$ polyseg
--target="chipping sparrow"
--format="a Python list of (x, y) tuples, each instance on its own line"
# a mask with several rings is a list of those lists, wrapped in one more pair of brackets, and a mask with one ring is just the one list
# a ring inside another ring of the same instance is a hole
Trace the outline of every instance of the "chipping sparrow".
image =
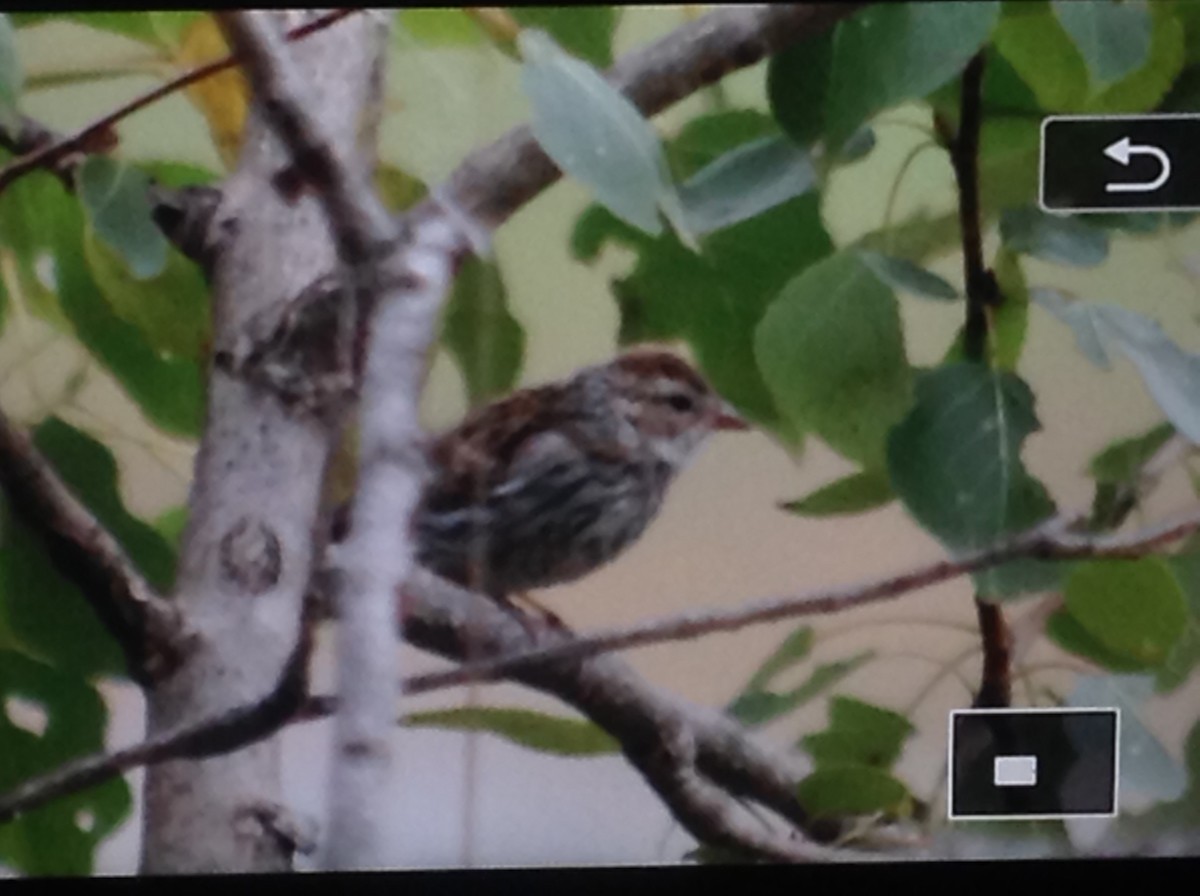
[(435, 573), (507, 603), (510, 593), (571, 581), (610, 561), (638, 538), (661, 506), (667, 487), (714, 430), (746, 430), (746, 424), (684, 360), (664, 351), (644, 349), (627, 353), (610, 362), (582, 370), (567, 380), (523, 390), (472, 412), (460, 425), (434, 440), (429, 449), (430, 475), (412, 521), (418, 562)]

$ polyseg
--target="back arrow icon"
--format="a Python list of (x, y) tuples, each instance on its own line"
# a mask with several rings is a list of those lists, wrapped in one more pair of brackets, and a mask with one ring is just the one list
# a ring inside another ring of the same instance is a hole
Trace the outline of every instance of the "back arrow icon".
[(1133, 145), (1128, 137), (1124, 137), (1104, 148), (1104, 154), (1123, 166), (1128, 166), (1133, 155), (1151, 155), (1158, 159), (1161, 166), (1161, 173), (1153, 181), (1128, 183), (1118, 182), (1105, 184), (1106, 192), (1148, 192), (1158, 189), (1169, 179), (1171, 172), (1171, 162), (1166, 152), (1158, 147), (1149, 145)]

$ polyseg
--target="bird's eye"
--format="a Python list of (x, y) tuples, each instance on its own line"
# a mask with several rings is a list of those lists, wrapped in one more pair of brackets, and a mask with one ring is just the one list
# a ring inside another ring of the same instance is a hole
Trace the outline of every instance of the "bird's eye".
[(682, 393), (674, 393), (666, 398), (670, 407), (679, 412), (688, 412), (694, 409), (695, 403), (692, 397)]

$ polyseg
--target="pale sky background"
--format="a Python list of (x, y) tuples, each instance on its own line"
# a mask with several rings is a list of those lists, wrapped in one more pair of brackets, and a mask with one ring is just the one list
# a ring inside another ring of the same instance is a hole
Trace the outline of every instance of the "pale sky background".
[[(542, 595), (571, 624), (584, 631), (697, 607), (733, 606), (747, 599), (863, 580), (935, 558), (941, 550), (896, 507), (834, 521), (801, 520), (776, 510), (776, 501), (801, 496), (851, 469), (814, 439), (796, 460), (761, 434), (721, 434), (678, 484), (658, 521), (628, 554), (599, 573)], [(563, 760), (532, 753), (492, 738), (431, 731), (398, 731), (394, 862), (398, 866), (455, 866), (469, 853), (479, 865), (675, 862), (691, 845), (640, 779), (621, 759)], [(843, 682), (836, 691), (910, 712), (919, 729), (898, 768), (917, 794), (928, 798), (943, 777), (946, 714), (971, 699), (958, 677), (940, 670), (958, 656), (963, 681), (978, 680), (977, 638), (968, 582), (958, 581), (867, 610), (820, 621), (816, 655), (793, 674), (797, 682), (817, 664), (871, 648), (880, 656)], [(562, 182), (518, 214), (496, 236), (495, 248), (516, 314), (529, 335), (523, 382), (541, 382), (613, 355), (618, 320), (606, 282), (627, 269), (631, 255), (610, 250), (594, 268), (574, 262), (565, 241), (572, 221), (588, 200), (583, 188)], [(1024, 458), (1062, 507), (1083, 507), (1091, 499), (1085, 461), (1111, 439), (1140, 432), (1162, 419), (1127, 362), (1101, 374), (1079, 355), (1066, 328), (1034, 308), (1021, 372), (1034, 389), (1044, 429), (1028, 441)], [(462, 156), (528, 116), (513, 62), (495, 52), (449, 51), (394, 54), (389, 88), (396, 107), (384, 124), (382, 157), (432, 182), (442, 179)], [(1090, 271), (1029, 262), (1025, 269), (1031, 285), (1067, 285), (1079, 295), (1151, 313), (1185, 348), (1200, 350), (1197, 310), (1200, 282), (1178, 260), (1200, 269), (1200, 229), (1193, 227), (1165, 239), (1115, 239), (1109, 261)], [(119, 455), (124, 496), (134, 511), (150, 516), (183, 501), (191, 468), (191, 448), (157, 435), (95, 366), (81, 396), (63, 416), (105, 440)], [(723, 705), (793, 623), (632, 652), (627, 657), (647, 678), (691, 701)], [(865, 160), (836, 173), (825, 200), (825, 221), (839, 246), (882, 223), (884, 201), (901, 160), (922, 135), (896, 122), (924, 120), (918, 108), (891, 111), (877, 128), (878, 146)], [(176, 158), (217, 166), (202, 118), (178, 95), (121, 124), (122, 154), (131, 159)], [(122, 41), (54, 25), (22, 34), (19, 47), (28, 70), (84, 68), (137, 49)], [(0, 384), (0, 405), (23, 420), (37, 420), (79, 361), (65, 342), (43, 350)], [(125, 78), (87, 87), (44, 91), (27, 97), (24, 109), (54, 127), (68, 130), (151, 85), (150, 79)], [(322, 818), (329, 725), (311, 723), (285, 732), (287, 790), (296, 810)], [(912, 362), (934, 363), (961, 322), (957, 308), (901, 296)], [(904, 180), (895, 216), (951, 208), (953, 177), (944, 153), (923, 152)], [(444, 357), (436, 362), (426, 401), (427, 421), (436, 429), (456, 421), (464, 407), (458, 374)], [(1195, 714), (1200, 689), (1194, 686), (1149, 706), (1146, 713), (1174, 753)], [(679, 8), (629, 9), (617, 35), (618, 53), (664, 33), (682, 22)], [(133, 688), (113, 686), (111, 744), (126, 744), (142, 734), (142, 702)], [(1028, 657), (1037, 685), (1068, 691), (1077, 660), (1062, 658), (1040, 638)], [(137, 817), (100, 850), (98, 872), (127, 873), (136, 869)], [(826, 723), (823, 700), (761, 734), (783, 746)], [(0, 369), (43, 337), (37, 321), (11, 319), (0, 344)], [(482, 702), (568, 712), (547, 698), (507, 685), (479, 689)], [(726, 87), (734, 101), (762, 105), (763, 65), (728, 79)], [(1150, 506), (1149, 516), (1179, 508), (1191, 491), (1180, 474), (1164, 482)], [(698, 109), (695, 98), (656, 120), (666, 134)], [(961, 283), (960, 258), (952, 253), (930, 266), (953, 283)], [(465, 803), (468, 750), (474, 750), (477, 781), (473, 806)], [(450, 692), (422, 697), (419, 707), (455, 705), (462, 695)], [(437, 663), (406, 650), (411, 670)], [(318, 683), (328, 680), (328, 651), (318, 658)], [(1010, 613), (1016, 623), (1036, 606), (1028, 601)]]

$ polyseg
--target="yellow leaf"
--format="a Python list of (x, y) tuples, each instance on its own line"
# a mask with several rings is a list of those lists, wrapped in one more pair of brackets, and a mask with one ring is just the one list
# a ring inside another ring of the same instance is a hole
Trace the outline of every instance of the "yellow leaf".
[[(233, 167), (240, 149), (243, 129), (248, 110), (249, 90), (241, 71), (236, 68), (230, 68), (186, 87), (187, 97), (204, 115), (221, 159), (227, 168)], [(190, 68), (216, 60), (228, 54), (229, 49), (219, 28), (211, 16), (205, 15), (184, 29), (176, 55), (176, 61), (181, 67)]]

